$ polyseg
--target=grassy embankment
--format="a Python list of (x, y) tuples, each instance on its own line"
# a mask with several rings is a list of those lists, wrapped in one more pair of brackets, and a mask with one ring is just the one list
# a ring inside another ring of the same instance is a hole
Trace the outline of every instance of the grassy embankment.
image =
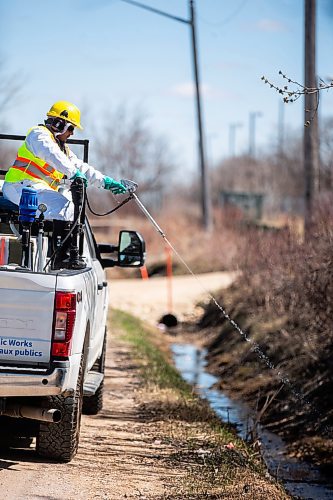
[(258, 421), (271, 430), (283, 436), (289, 444), (289, 449), (292, 455), (310, 460), (319, 465), (327, 472), (332, 470), (333, 449), (332, 428), (333, 419), (332, 372), (333, 336), (333, 288), (332, 219), (325, 216), (317, 222), (306, 241), (287, 230), (267, 234), (257, 231), (249, 235), (246, 255), (243, 257), (242, 270), (238, 279), (229, 289), (217, 294), (217, 300), (242, 329), (260, 348), (274, 366), (275, 370), (268, 368), (251, 344), (247, 343), (229, 322), (223, 318), (213, 302), (209, 304), (197, 326), (200, 335), (210, 339), (206, 346), (209, 352), (209, 367), (220, 379), (220, 387), (231, 392), (232, 396), (245, 400), (257, 411)]
[(237, 438), (233, 429), (221, 423), (214, 414), (205, 401), (200, 400), (171, 364), (167, 346), (158, 331), (141, 323), (138, 319), (120, 311), (112, 311), (112, 330), (131, 346), (132, 353), (140, 368), (141, 389), (136, 397), (138, 402), (142, 419), (153, 424), (156, 437), (162, 443), (169, 444), (169, 453), (164, 458), (167, 467), (178, 470), (177, 479), (172, 491), (165, 498), (183, 498), (240, 498), (245, 494), (247, 498), (266, 499), (278, 499), (289, 498), (278, 484), (270, 479), (266, 472), (256, 448), (247, 446), (243, 441)]

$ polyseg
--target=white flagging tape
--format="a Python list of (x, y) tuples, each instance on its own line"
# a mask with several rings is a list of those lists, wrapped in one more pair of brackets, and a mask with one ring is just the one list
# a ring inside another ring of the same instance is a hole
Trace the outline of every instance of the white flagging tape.
[[(202, 289), (209, 297), (213, 301), (216, 306), (222, 313), (224, 317), (239, 333), (245, 341), (252, 345), (251, 350), (257, 354), (260, 360), (264, 362), (270, 369), (274, 371), (278, 379), (285, 385), (286, 385), (298, 401), (307, 406), (309, 410), (321, 418), (323, 418), (321, 413), (315, 408), (313, 406), (300, 391), (296, 389), (292, 382), (276, 367), (262, 350), (259, 344), (249, 337), (230, 316), (223, 307), (219, 304), (215, 298), (205, 287), (186, 262), (167, 238), (163, 231), (144, 206), (135, 193), (132, 194), (139, 207), (155, 228), (172, 250), (195, 280), (196, 280)], [(333, 428), (324, 424), (323, 428), (326, 432), (331, 433)]]

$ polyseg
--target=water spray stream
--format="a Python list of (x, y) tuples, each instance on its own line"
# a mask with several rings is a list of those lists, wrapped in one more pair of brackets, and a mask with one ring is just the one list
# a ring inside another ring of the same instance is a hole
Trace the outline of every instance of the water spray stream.
[[(323, 416), (306, 398), (293, 384), (288, 377), (284, 376), (282, 372), (277, 368), (263, 351), (259, 344), (249, 337), (231, 317), (223, 307), (218, 302), (215, 298), (205, 287), (189, 266), (168, 239), (163, 231), (139, 199), (135, 193), (133, 193), (133, 197), (139, 207), (165, 241), (175, 254), (187, 270), (197, 282), (205, 294), (207, 294), (216, 306), (221, 312), (226, 320), (235, 328), (245, 341), (252, 345), (251, 350), (257, 354), (258, 358), (262, 361), (275, 373), (277, 377), (284, 385), (288, 387), (293, 396), (301, 403), (308, 408), (308, 411), (312, 412), (322, 419), (324, 420)], [(325, 425), (324, 423), (323, 428), (329, 435), (332, 431), (332, 428)]]

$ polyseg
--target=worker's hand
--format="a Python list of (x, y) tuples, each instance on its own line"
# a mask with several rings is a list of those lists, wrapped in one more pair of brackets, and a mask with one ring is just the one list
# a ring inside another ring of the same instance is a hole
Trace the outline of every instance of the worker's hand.
[(88, 185), (88, 181), (85, 175), (79, 170), (77, 170), (74, 176), (69, 179), (74, 180), (80, 178), (82, 179), (86, 189)]
[(122, 194), (127, 192), (127, 190), (125, 186), (119, 182), (111, 178), (106, 176), (105, 178), (104, 176), (104, 189), (109, 190), (114, 194)]

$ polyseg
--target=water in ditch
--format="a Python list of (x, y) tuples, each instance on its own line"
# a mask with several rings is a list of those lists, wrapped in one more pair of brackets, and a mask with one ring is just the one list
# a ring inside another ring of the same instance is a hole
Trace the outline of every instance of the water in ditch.
[[(183, 344), (173, 343), (172, 348), (173, 358), (177, 369), (185, 380), (195, 387), (198, 393), (207, 400), (212, 408), (222, 421), (234, 424), (237, 429), (239, 436), (246, 440), (249, 436), (249, 430), (254, 427), (250, 410), (238, 402), (232, 400), (221, 391), (214, 389), (214, 386), (219, 379), (206, 371), (206, 351), (191, 344)], [(286, 489), (291, 495), (304, 499), (322, 500), (333, 499), (333, 481), (323, 476), (316, 467), (287, 456), (285, 444), (280, 437), (260, 427), (257, 430), (261, 445), (262, 456), (271, 475), (283, 482)]]

